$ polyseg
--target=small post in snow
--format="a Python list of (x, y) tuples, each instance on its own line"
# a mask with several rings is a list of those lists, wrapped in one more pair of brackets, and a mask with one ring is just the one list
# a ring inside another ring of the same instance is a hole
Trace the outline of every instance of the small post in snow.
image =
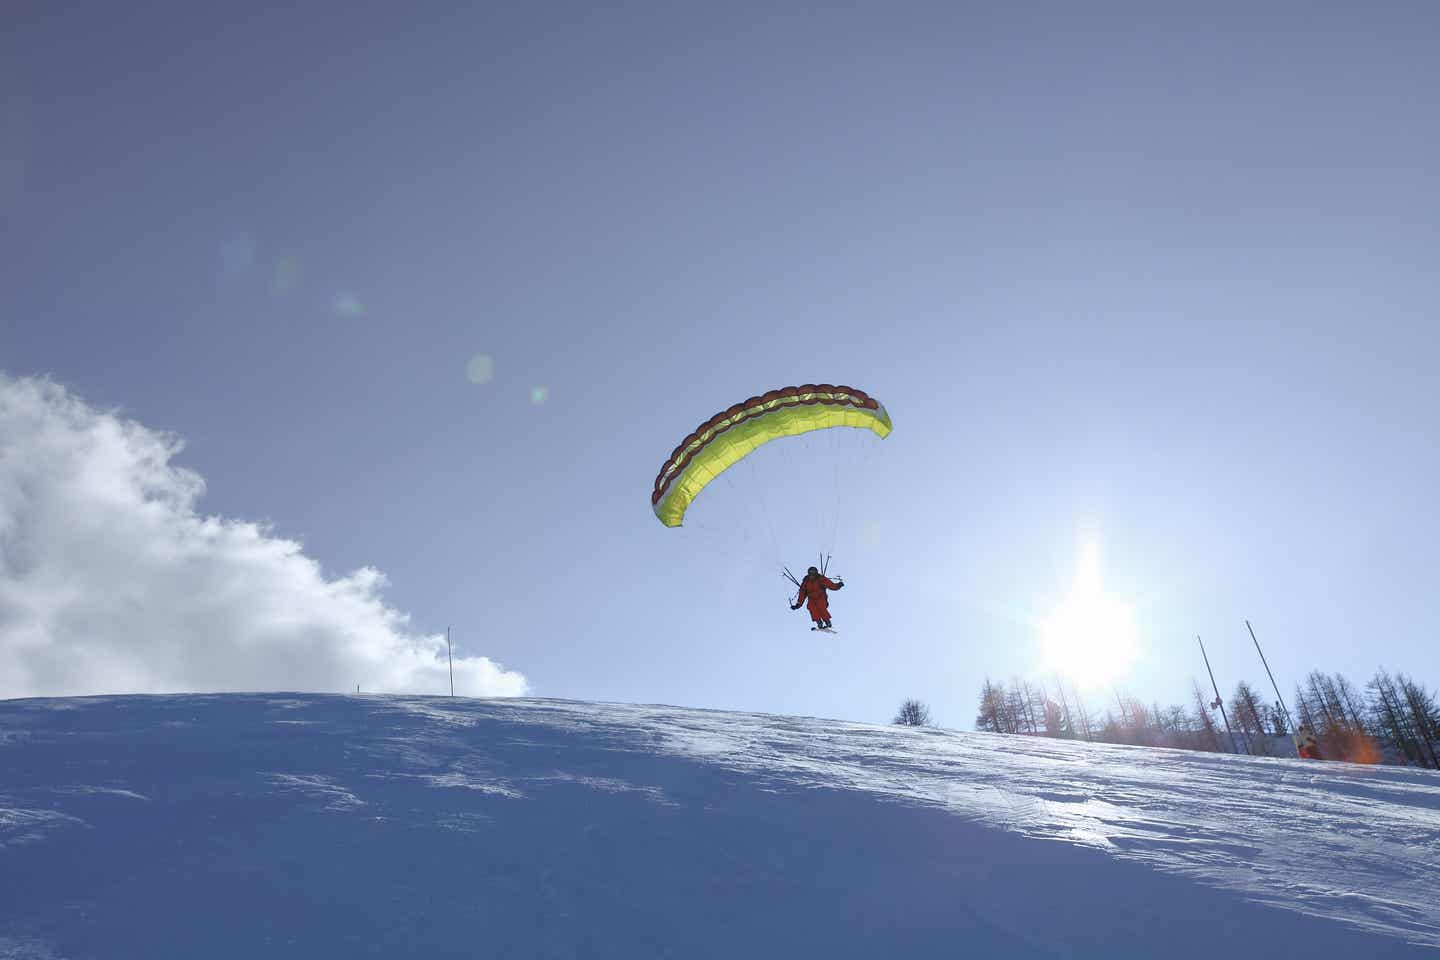
[(1216, 695), (1215, 705), (1220, 709), (1233, 752), (1236, 748), (1236, 742), (1229, 724), (1227, 715), (1223, 705), (1223, 701), (1219, 693), (1218, 688), (1203, 645), (1203, 641), (1197, 634), (1197, 641), (1200, 645), (1202, 652), (1212, 684), (1212, 688)]
[(1287, 707), (1280, 692), (1261, 648), (1250, 623), (1246, 618), (1245, 623), (1267, 672), (1280, 704), (1285, 713), (1291, 734), (1292, 742), (1296, 748), (1298, 758), (1299, 756), (1299, 748), (1296, 739), (1296, 729), (1291, 718)]
[(453, 671), (453, 656), (451, 650), (451, 629), (448, 625), (446, 634), (447, 644), (447, 660), (449, 664), (450, 688), (450, 696), (454, 698)]

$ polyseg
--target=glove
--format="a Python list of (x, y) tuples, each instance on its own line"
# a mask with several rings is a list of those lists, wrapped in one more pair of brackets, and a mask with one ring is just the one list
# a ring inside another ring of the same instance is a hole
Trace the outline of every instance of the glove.
[(793, 611), (798, 610), (800, 605), (798, 604), (792, 604), (789, 608)]

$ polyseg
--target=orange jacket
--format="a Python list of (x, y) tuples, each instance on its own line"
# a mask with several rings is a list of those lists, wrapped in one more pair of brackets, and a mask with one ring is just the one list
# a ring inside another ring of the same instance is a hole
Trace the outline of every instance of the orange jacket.
[(797, 607), (802, 602), (808, 603), (813, 608), (817, 605), (827, 604), (826, 590), (840, 590), (844, 585), (833, 581), (823, 575), (807, 575), (801, 582), (796, 602)]

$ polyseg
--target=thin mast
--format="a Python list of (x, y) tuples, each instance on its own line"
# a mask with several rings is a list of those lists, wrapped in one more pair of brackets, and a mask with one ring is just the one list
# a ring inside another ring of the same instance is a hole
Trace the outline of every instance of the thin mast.
[(1223, 704), (1223, 700), (1218, 691), (1218, 686), (1216, 682), (1201, 638), (1197, 634), (1197, 641), (1200, 645), (1202, 652), (1212, 684), (1212, 688), (1216, 695), (1215, 705), (1220, 709), (1231, 745), (1233, 751), (1236, 746), (1236, 742)]
[[(1264, 665), (1280, 704), (1285, 713), (1287, 722), (1292, 736), (1292, 742), (1295, 742), (1296, 729), (1279, 689), (1256, 637), (1250, 622), (1246, 619), (1245, 623)], [(1298, 743), (1295, 743), (1298, 757), (1299, 751)]]

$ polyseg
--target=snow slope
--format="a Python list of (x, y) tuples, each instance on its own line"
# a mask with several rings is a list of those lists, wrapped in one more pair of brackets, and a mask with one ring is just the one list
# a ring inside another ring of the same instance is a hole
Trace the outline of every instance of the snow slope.
[(227, 695), (0, 701), (0, 958), (335, 957), (876, 957), (895, 956), (1119, 957), (1248, 955), (1363, 958), (1440, 955), (1440, 776), (1424, 771), (1199, 754), (673, 708), (560, 702), (292, 695)]

